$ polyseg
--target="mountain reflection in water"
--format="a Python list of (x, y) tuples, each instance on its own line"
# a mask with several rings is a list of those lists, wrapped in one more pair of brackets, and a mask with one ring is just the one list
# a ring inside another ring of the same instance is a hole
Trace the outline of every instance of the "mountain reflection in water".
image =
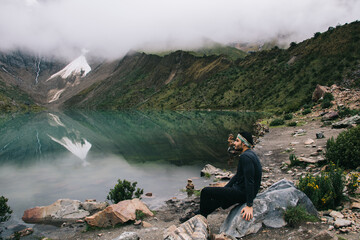
[(198, 178), (200, 171), (205, 164), (210, 163), (221, 168), (227, 168), (227, 137), (230, 132), (234, 133), (240, 129), (250, 130), (259, 115), (254, 113), (191, 111), (157, 111), (81, 112), (69, 111), (67, 112), (46, 112), (35, 114), (13, 115), (1, 115), (0, 120), (0, 194), (8, 198), (10, 206), (14, 211), (13, 217), (19, 219), (25, 209), (41, 205), (48, 205), (60, 198), (69, 198), (83, 201), (88, 198), (95, 198), (99, 201), (104, 201), (110, 189), (114, 187), (117, 179), (125, 179), (138, 182), (138, 187), (143, 188), (145, 192), (152, 192), (155, 197), (151, 199), (143, 199), (151, 206), (178, 194), (180, 189), (185, 187), (187, 178), (193, 178), (196, 186), (204, 185), (204, 179)]

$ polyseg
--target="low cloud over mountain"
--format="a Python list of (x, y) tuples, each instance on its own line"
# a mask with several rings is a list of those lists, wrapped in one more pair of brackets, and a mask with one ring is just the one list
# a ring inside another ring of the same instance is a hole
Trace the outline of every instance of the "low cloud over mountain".
[(287, 36), (287, 41), (300, 41), (311, 36), (319, 30), (324, 31), (330, 26), (334, 26), (357, 20), (360, 9), (360, 1), (352, 0), (254, 0), (250, 1), (238, 0), (126, 0), (2, 0), (0, 4), (0, 51), (19, 49), (24, 49), (45, 55), (59, 56), (71, 59), (80, 54), (81, 49), (85, 48), (90, 50), (90, 54), (107, 58), (114, 58), (122, 56), (131, 49), (147, 49), (159, 51), (170, 49), (186, 49), (199, 46), (206, 40), (210, 40), (225, 44), (233, 41), (251, 42), (275, 38), (279, 36)]

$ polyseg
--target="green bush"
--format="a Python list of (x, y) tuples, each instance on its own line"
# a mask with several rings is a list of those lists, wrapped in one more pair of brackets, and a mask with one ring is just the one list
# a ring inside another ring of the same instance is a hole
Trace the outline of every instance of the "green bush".
[(340, 118), (348, 117), (353, 116), (360, 113), (360, 111), (358, 110), (352, 109), (352, 110), (348, 108), (344, 107), (346, 108), (343, 108), (339, 109), (338, 113)]
[(126, 180), (122, 181), (118, 178), (118, 182), (115, 186), (114, 189), (110, 189), (110, 191), (107, 197), (107, 199), (112, 201), (115, 204), (119, 202), (125, 200), (129, 200), (134, 198), (140, 198), (140, 197), (143, 193), (143, 189), (138, 188), (136, 189), (137, 182), (132, 183)]
[(342, 168), (336, 168), (335, 164), (331, 164), (329, 172), (321, 172), (321, 174), (314, 177), (309, 174), (299, 179), (298, 188), (306, 194), (310, 199), (313, 203), (315, 207), (319, 210), (333, 209), (340, 205), (341, 200), (344, 198), (343, 191), (345, 183), (345, 177)]
[(350, 196), (355, 196), (355, 193), (359, 186), (359, 174), (357, 173), (352, 173), (349, 178), (346, 187), (347, 185), (347, 189)]
[(279, 118), (280, 119), (274, 119), (274, 120), (270, 122), (270, 126), (279, 126), (284, 124), (285, 123), (284, 120)]
[(294, 116), (290, 113), (289, 113), (285, 115), (284, 116), (284, 120), (291, 120), (293, 117)]
[(0, 199), (0, 223), (3, 222), (7, 221), (11, 216), (12, 211), (8, 205), (7, 204), (8, 199), (3, 196), (1, 196)]
[(360, 166), (360, 125), (351, 129), (342, 132), (338, 135), (337, 139), (331, 138), (327, 141), (326, 147), (327, 149), (326, 154), (326, 158), (329, 162), (333, 162), (340, 166), (351, 169), (355, 169)]
[(329, 101), (323, 101), (321, 104), (322, 109), (324, 109), (328, 108), (332, 106), (332, 103)]
[(309, 108), (305, 109), (304, 109), (302, 113), (302, 115), (306, 115), (310, 113), (311, 113), (311, 109)]
[(297, 123), (295, 122), (290, 122), (286, 125), (291, 126), (297, 126)]
[(301, 223), (308, 222), (316, 222), (320, 220), (317, 217), (310, 214), (309, 214), (303, 206), (299, 205), (300, 206), (292, 207), (288, 207), (285, 212), (284, 216), (286, 221), (290, 227), (294, 227), (301, 224)]

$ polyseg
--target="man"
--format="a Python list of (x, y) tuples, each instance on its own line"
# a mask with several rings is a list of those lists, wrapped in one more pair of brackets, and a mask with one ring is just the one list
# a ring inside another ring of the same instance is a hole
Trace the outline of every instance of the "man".
[(194, 212), (193, 215), (200, 214), (206, 217), (218, 208), (221, 207), (225, 209), (235, 204), (241, 204), (246, 203), (246, 205), (241, 212), (243, 218), (248, 221), (253, 218), (253, 201), (256, 195), (259, 191), (262, 173), (262, 169), (261, 164), (256, 154), (252, 151), (253, 143), (252, 135), (247, 132), (242, 132), (238, 134), (234, 143), (235, 149), (239, 151), (241, 154), (237, 156), (238, 162), (237, 172), (225, 187), (206, 187), (202, 189), (200, 199), (200, 211)]

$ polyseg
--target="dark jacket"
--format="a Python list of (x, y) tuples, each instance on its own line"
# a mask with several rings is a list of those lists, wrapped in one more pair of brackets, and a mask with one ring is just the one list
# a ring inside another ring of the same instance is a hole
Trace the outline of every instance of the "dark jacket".
[(232, 187), (237, 189), (245, 193), (246, 197), (246, 202), (247, 206), (252, 206), (253, 200), (258, 192), (260, 188), (261, 179), (262, 175), (262, 167), (259, 159), (256, 154), (252, 150), (248, 149), (245, 152), (238, 156), (238, 163), (237, 172), (225, 187)]

